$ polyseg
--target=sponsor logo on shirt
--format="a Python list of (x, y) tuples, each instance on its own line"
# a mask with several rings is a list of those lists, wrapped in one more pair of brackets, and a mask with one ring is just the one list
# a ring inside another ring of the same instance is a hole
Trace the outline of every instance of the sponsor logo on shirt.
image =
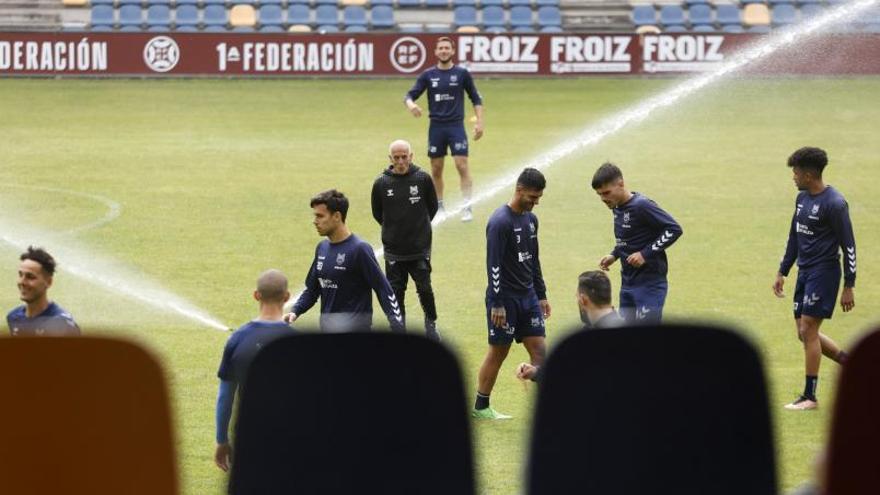
[(387, 192), (387, 197), (392, 197), (394, 196), (394, 192), (393, 189), (388, 189)]
[(320, 286), (324, 289), (338, 289), (338, 285), (332, 279), (318, 278)]
[(528, 252), (524, 252), (520, 251), (519, 253), (518, 251), (518, 261), (520, 262), (524, 262), (532, 259), (533, 256)]
[(447, 101), (451, 101), (455, 100), (455, 96), (453, 95), (442, 93), (444, 94), (435, 94), (434, 96), (435, 102)]
[(796, 226), (796, 232), (801, 233), (812, 236), (814, 233), (813, 231), (809, 230), (808, 226), (797, 221)]
[(410, 195), (409, 199), (411, 203), (411, 205), (414, 204), (418, 203), (421, 199), (419, 195), (418, 186), (416, 185), (411, 185), (413, 186), (409, 186), (409, 191)]

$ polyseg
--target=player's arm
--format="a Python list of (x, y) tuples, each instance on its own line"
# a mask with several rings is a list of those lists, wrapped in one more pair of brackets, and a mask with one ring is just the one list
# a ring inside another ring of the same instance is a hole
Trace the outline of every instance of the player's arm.
[(321, 289), (316, 270), (317, 256), (318, 251), (316, 248), (315, 256), (305, 281), (305, 289), (292, 307), (292, 313), (285, 318), (286, 323), (292, 323), (301, 315), (310, 309), (317, 301), (321, 293)]
[(474, 110), (476, 121), (474, 125), (474, 139), (478, 140), (482, 137), (484, 129), (484, 110), (481, 96), (476, 87), (470, 72), (467, 72), (463, 85), (464, 89), (472, 103)]
[(424, 180), (422, 181), (425, 194), (425, 199), (430, 219), (433, 220), (439, 208), (439, 204), (434, 184), (432, 179), (428, 173), (423, 173)]
[(422, 73), (416, 80), (413, 86), (408, 92), (405, 98), (404, 103), (407, 109), (416, 117), (420, 117), (422, 113), (421, 109), (415, 102), (427, 88), (427, 79), (426, 74)]
[(640, 251), (632, 254), (627, 258), (627, 262), (636, 267), (640, 266), (661, 252), (664, 251), (678, 240), (683, 233), (683, 229), (673, 217), (651, 200), (644, 203), (643, 211), (649, 223), (656, 227), (660, 233), (651, 244), (647, 246)]
[(844, 312), (850, 311), (854, 306), (854, 296), (853, 291), (856, 278), (856, 248), (853, 229), (846, 202), (844, 201), (833, 210), (832, 227), (844, 256), (843, 257), (844, 288), (842, 292), (840, 304)]
[(798, 255), (798, 250), (796, 226), (796, 212), (792, 217), (786, 248), (772, 288), (774, 293), (778, 297), (784, 297), (784, 282), (796, 260)]
[(232, 448), (229, 442), (228, 435), (229, 424), (231, 419), (236, 385), (234, 381), (222, 380), (220, 382), (215, 414), (216, 420), (216, 446), (214, 459), (215, 463), (221, 470), (225, 471), (229, 470), (232, 455)]
[(387, 278), (380, 267), (374, 253), (367, 243), (360, 244), (358, 257), (363, 259), (359, 264), (362, 270), (362, 275), (376, 294), (382, 308), (388, 319), (392, 331), (402, 333), (404, 332), (402, 312), (399, 304)]
[(534, 265), (534, 273), (533, 282), (536, 294), (538, 298), (540, 307), (544, 318), (547, 319), (551, 316), (551, 309), (546, 292), (546, 285), (544, 280), (540, 261), (538, 236), (539, 227), (537, 217), (532, 215), (535, 225), (535, 256), (533, 261)]
[(502, 267), (504, 251), (508, 241), (510, 227), (504, 222), (491, 220), (487, 226), (487, 274), (489, 291), (487, 291), (491, 320), (496, 327), (503, 327), (506, 322), (506, 311), (500, 298), (504, 295), (502, 287)]
[(383, 208), (381, 191), (382, 189), (382, 175), (380, 175), (374, 182), (371, 194), (371, 206), (373, 218), (382, 226), (383, 221)]

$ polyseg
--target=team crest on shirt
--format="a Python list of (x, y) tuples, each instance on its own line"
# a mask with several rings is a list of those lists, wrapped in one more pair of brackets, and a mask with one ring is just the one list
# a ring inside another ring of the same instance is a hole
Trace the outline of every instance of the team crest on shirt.
[(450, 76), (450, 81), (453, 82), (457, 82), (457, 75), (454, 75), (454, 74)]
[(630, 212), (624, 212), (623, 215), (623, 222), (625, 223), (629, 223), (630, 219)]
[(346, 255), (345, 253), (338, 253), (336, 259), (336, 264), (339, 265), (343, 265), (345, 261)]
[(320, 271), (321, 270), (322, 270), (323, 265), (323, 261), (317, 261), (316, 264), (316, 270)]
[(535, 224), (532, 222), (529, 223), (529, 224), (531, 232), (534, 233), (535, 233), (536, 229)]
[(815, 219), (819, 219), (817, 218), (813, 218), (818, 214), (820, 207), (820, 205), (818, 204), (814, 204), (812, 209), (811, 212), (811, 218)]
[(418, 195), (418, 186), (416, 185), (414, 185), (409, 187), (410, 195), (413, 196)]

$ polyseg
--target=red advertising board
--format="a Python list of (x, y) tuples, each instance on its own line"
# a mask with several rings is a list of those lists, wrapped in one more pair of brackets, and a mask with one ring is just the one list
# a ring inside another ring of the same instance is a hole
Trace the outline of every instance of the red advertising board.
[[(370, 34), (324, 34), (166, 33), (62, 33), (0, 32), (0, 76), (246, 76), (250, 77), (271, 76), (407, 76), (417, 74), (434, 63), (433, 44), (438, 35)], [(469, 34), (453, 35), (457, 42), (457, 62), (477, 74), (525, 76), (566, 76), (689, 73), (706, 71), (719, 67), (739, 51), (766, 38), (759, 34), (655, 34), (651, 35), (562, 33), (558, 34)], [(776, 74), (880, 74), (880, 34), (854, 34), (850, 35), (828, 35), (784, 47), (749, 67), (749, 72)]]

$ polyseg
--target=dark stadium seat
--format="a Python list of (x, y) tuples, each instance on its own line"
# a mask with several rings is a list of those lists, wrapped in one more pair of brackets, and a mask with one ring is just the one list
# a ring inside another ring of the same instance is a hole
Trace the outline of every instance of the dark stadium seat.
[(142, 2), (142, 0), (117, 0), (117, 5), (121, 6), (130, 5), (134, 5), (141, 6)]
[(707, 25), (711, 26), (714, 22), (713, 15), (713, 11), (711, 6), (707, 4), (694, 4), (696, 5), (691, 5), (688, 11), (688, 17), (690, 24), (694, 26)]
[(118, 25), (123, 28), (128, 27), (135, 27), (140, 28), (143, 24), (143, 12), (141, 6), (137, 5), (122, 5), (119, 9), (119, 18)]
[(114, 16), (114, 7), (107, 5), (92, 5), (90, 21), (93, 30), (97, 27), (111, 27), (115, 23)]
[(275, 5), (281, 7), (285, 3), (287, 3), (283, 0), (260, 0), (259, 4), (262, 8), (262, 6), (271, 5)]
[(537, 19), (538, 25), (542, 27), (561, 27), (562, 22), (559, 8), (551, 6), (546, 6), (538, 8)]
[(733, 495), (776, 495), (775, 457), (766, 385), (758, 352), (738, 334), (715, 328), (666, 325), (577, 331), (557, 345), (547, 360), (539, 389), (531, 438), (526, 491), (529, 495), (588, 493), (626, 495), (655, 493)]
[(178, 30), (182, 30), (182, 28), (197, 28), (199, 23), (199, 15), (198, 8), (194, 5), (180, 5), (176, 8), (175, 15), (175, 24)]
[(525, 27), (531, 27), (533, 24), (532, 11), (530, 7), (526, 6), (517, 6), (515, 7), (511, 7), (510, 12), (510, 24), (512, 28)]
[(503, 7), (495, 6), (487, 6), (482, 9), (482, 23), (486, 28), (497, 27), (505, 27), (505, 15)]
[(425, 0), (425, 7), (432, 8), (444, 8), (444, 9), (449, 7), (449, 0)]
[(453, 14), (453, 23), (457, 26), (479, 26), (477, 19), (476, 8), (469, 6), (459, 6), (454, 9)]
[(91, 6), (102, 5), (114, 5), (115, 1), (116, 0), (92, 0), (90, 3)]
[(826, 493), (847, 495), (875, 493), (880, 484), (880, 431), (877, 421), (880, 416), (880, 397), (877, 393), (880, 388), (880, 330), (875, 330), (859, 340), (850, 353), (848, 360), (842, 368), (839, 376), (827, 451)]
[(653, 5), (635, 5), (632, 10), (632, 20), (635, 26), (648, 25), (652, 25), (657, 24), (656, 11)]
[(772, 7), (771, 14), (771, 18), (773, 26), (783, 26), (795, 23), (797, 20), (797, 12), (794, 6), (790, 4), (777, 4)]
[(3, 404), (0, 408), (0, 482), (0, 494), (174, 495), (178, 493), (175, 444), (165, 377), (157, 360), (135, 344), (116, 340), (90, 337), (58, 337), (54, 338), (0, 338), (0, 374), (3, 378)]
[(360, 26), (364, 27), (367, 26), (367, 18), (366, 11), (362, 6), (350, 5), (344, 8), (343, 13), (343, 23), (346, 28), (353, 26)]
[(795, 0), (767, 0), (767, 2), (770, 6), (782, 4), (786, 4), (793, 5), (794, 1)]
[(166, 6), (170, 6), (172, 4), (172, 0), (145, 0), (147, 6), (160, 5)]
[(311, 10), (307, 5), (301, 4), (291, 4), (287, 10), (287, 24), (302, 24), (307, 25), (311, 24)]
[(741, 25), (741, 13), (739, 8), (737, 5), (729, 4), (718, 4), (716, 7), (716, 16), (717, 22), (723, 26), (726, 25)]
[(421, 0), (397, 0), (397, 6), (400, 8), (417, 8), (422, 6)]
[(326, 26), (330, 25), (334, 26), (338, 26), (338, 8), (334, 5), (318, 5), (315, 10), (315, 23), (319, 25)]
[(395, 24), (393, 10), (392, 6), (382, 5), (373, 6), (370, 13), (371, 15), (371, 25), (373, 29), (389, 29), (393, 28)]
[(684, 26), (685, 22), (684, 12), (680, 5), (663, 5), (660, 10), (660, 23), (666, 27), (675, 26)]
[(689, 6), (701, 4), (707, 4), (709, 0), (685, 0), (684, 3), (685, 4)]
[(146, 22), (148, 29), (162, 27), (168, 30), (171, 22), (171, 13), (168, 5), (150, 5), (147, 10)]
[(264, 27), (278, 27), (280, 31), (283, 23), (283, 12), (280, 5), (268, 4), (263, 3), (259, 8), (258, 13), (258, 21), (261, 27), (260, 31), (265, 31)]
[(179, 7), (183, 5), (192, 6), (197, 6), (201, 3), (200, 0), (176, 0), (175, 5)]
[(235, 431), (235, 456), (230, 481), (230, 494), (271, 493), (371, 494), (394, 495), (471, 495), (475, 493), (470, 428), (462, 376), (454, 355), (443, 346), (418, 336), (383, 333), (352, 333), (348, 334), (307, 334), (278, 339), (264, 348), (252, 362), (242, 394)]
[(310, 0), (288, 0), (288, 2), (287, 2), (289, 6), (292, 5), (299, 4), (308, 5), (310, 4)]
[(455, 7), (464, 6), (468, 6), (475, 7), (476, 5), (476, 0), (452, 0), (452, 6)]
[(816, 16), (821, 14), (825, 11), (825, 7), (823, 5), (816, 3), (809, 4), (804, 4), (800, 6), (800, 13), (802, 19), (808, 19)]
[(206, 30), (210, 30), (225, 29), (228, 22), (226, 6), (220, 5), (207, 5), (203, 11), (203, 24)]

